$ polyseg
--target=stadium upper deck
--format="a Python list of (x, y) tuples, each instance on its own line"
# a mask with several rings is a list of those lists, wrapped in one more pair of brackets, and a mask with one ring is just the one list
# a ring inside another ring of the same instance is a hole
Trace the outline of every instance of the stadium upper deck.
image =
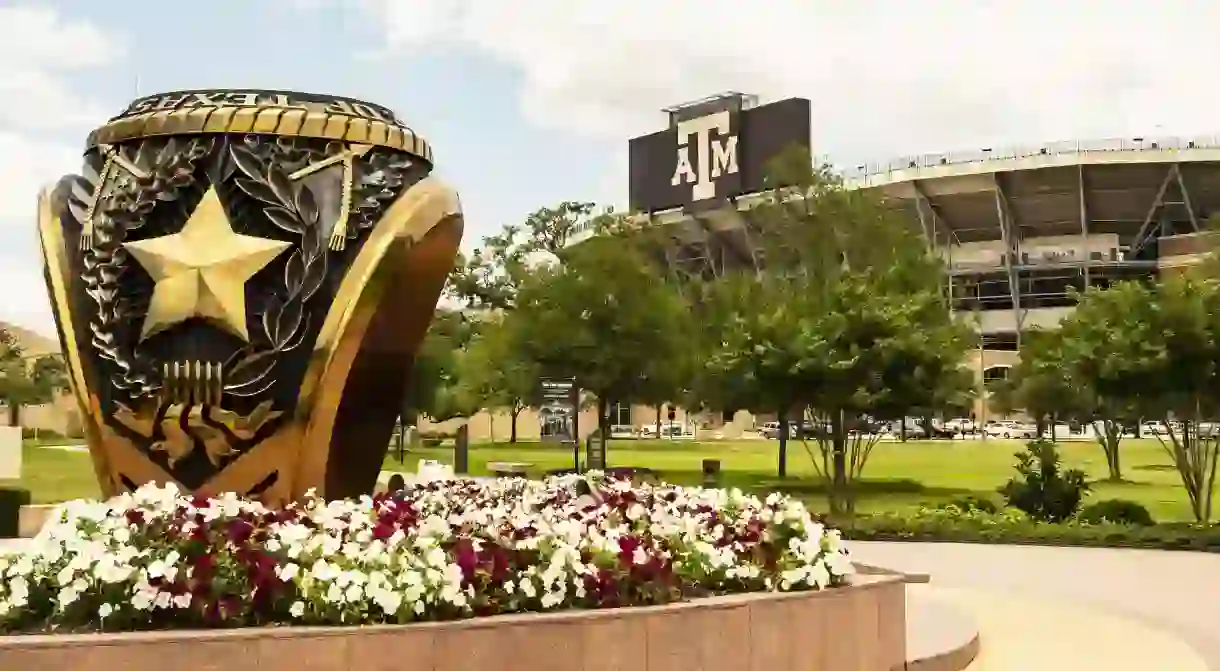
[[(989, 347), (1016, 347), (1023, 328), (1053, 324), (1071, 309), (1070, 289), (1105, 285), (1116, 280), (1155, 274), (1160, 267), (1188, 264), (1207, 218), (1220, 211), (1220, 137), (1194, 138), (1138, 138), (1059, 143), (1031, 147), (917, 156), (840, 170), (848, 188), (873, 189), (922, 229), (926, 240), (947, 262), (946, 288), (955, 298), (954, 309), (977, 313)], [(676, 209), (652, 214), (653, 221), (673, 232), (673, 263), (695, 270), (723, 268), (753, 257), (743, 212), (756, 196), (742, 196), (731, 206), (695, 214)], [(573, 244), (589, 234), (574, 236)]]

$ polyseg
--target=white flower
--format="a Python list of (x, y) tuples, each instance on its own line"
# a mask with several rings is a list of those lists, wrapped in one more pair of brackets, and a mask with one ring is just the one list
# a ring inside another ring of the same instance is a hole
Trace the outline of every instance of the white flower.
[[(620, 541), (629, 536), (635, 546), (627, 561), (638, 567), (656, 561), (671, 564), (675, 576), (706, 576), (708, 589), (819, 589), (838, 584), (854, 570), (839, 533), (817, 524), (801, 502), (774, 493), (762, 501), (741, 491), (638, 485), (590, 474), (532, 482), (521, 479), (484, 483), (451, 479), (412, 490), (399, 499), (375, 503), (370, 499), (325, 502), (311, 497), (273, 520), (262, 505), (228, 493), (204, 502), (186, 497), (173, 486), (148, 486), (105, 502), (69, 502), (40, 531), (30, 551), (0, 560), (0, 615), (23, 612), (34, 589), (52, 594), (59, 613), (88, 595), (90, 603), (102, 602), (97, 618), (111, 618), (121, 604), (109, 600), (118, 588), (136, 611), (163, 610), (170, 622), (194, 603), (191, 593), (183, 590), (182, 575), (199, 580), (200, 564), (182, 558), (188, 547), (152, 530), (178, 525), (181, 539), (198, 531), (201, 524), (221, 529), (236, 516), (256, 526), (262, 552), (276, 563), (269, 566), (290, 604), (287, 617), (297, 620), (310, 613), (326, 622), (359, 624), (409, 613), (422, 618), (470, 611), (475, 592), (459, 565), (459, 547), (475, 552), (481, 582), (490, 566), (499, 574), (486, 588), (494, 606), (505, 611), (568, 608), (591, 596), (584, 583), (607, 565), (621, 570)], [(223, 540), (208, 550), (226, 618), (243, 618), (248, 611), (227, 604), (252, 602), (245, 583), (227, 579), (248, 557)], [(755, 543), (783, 539), (776, 560), (782, 572), (762, 563)], [(409, 523), (394, 528), (388, 537), (380, 526), (400, 512)], [(630, 496), (631, 504), (624, 507), (609, 502), (619, 495)], [(577, 495), (575, 486), (586, 481), (594, 493)], [(537, 558), (532, 565), (516, 565), (524, 556)], [(505, 573), (504, 558), (514, 561)]]
[(72, 586), (68, 586), (59, 591), (56, 598), (57, 608), (62, 611), (77, 601), (81, 593)]

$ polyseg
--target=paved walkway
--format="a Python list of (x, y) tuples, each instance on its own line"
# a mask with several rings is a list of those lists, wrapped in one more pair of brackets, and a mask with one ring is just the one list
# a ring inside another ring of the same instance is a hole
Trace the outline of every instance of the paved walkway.
[[(1163, 551), (936, 543), (897, 543), (849, 542), (856, 561), (898, 570), (931, 574), (931, 585), (959, 595), (968, 611), (978, 610), (980, 629), (1010, 631), (1054, 631), (1071, 623), (1059, 613), (1106, 618), (1094, 636), (1099, 646), (1125, 650), (1122, 640), (1141, 640), (1130, 635), (1136, 622), (1151, 634), (1164, 633), (1180, 639), (1200, 654), (1213, 671), (1220, 671), (1220, 554)], [(1003, 644), (982, 638), (983, 659), (990, 665), (977, 667), (988, 670), (1003, 669), (988, 650), (998, 657)], [(986, 592), (1011, 604), (1012, 615), (1001, 607), (982, 605), (980, 594)], [(1180, 667), (1153, 663), (1138, 668), (1176, 670)], [(1087, 665), (1078, 668), (1118, 668)], [(1020, 645), (1020, 636), (1009, 644)]]
[(1093, 607), (995, 592), (927, 585), (909, 585), (908, 590), (917, 593), (924, 589), (928, 598), (949, 604), (973, 616), (980, 631), (980, 653), (966, 671), (1078, 671), (1095, 669), (1109, 671), (1208, 671), (1208, 665), (1196, 651), (1179, 638), (1162, 630)]

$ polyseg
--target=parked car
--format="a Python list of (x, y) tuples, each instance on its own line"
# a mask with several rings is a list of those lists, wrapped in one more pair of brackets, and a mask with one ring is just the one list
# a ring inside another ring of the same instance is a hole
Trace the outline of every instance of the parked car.
[(1032, 425), (1014, 421), (1001, 421), (997, 422), (991, 422), (985, 427), (984, 431), (988, 436), (993, 437), (1009, 439), (1032, 439), (1037, 437), (1037, 427)]
[(639, 434), (633, 426), (629, 425), (616, 425), (612, 425), (610, 429), (611, 437), (616, 439), (633, 438), (639, 437)]
[(976, 430), (976, 424), (973, 419), (965, 418), (957, 418), (949, 420), (944, 423), (943, 428), (956, 434), (971, 433)]
[[(778, 439), (780, 432), (780, 423), (776, 421), (767, 422), (760, 426), (759, 432), (762, 437), (769, 439)], [(788, 426), (788, 437), (794, 439), (801, 437), (802, 433), (801, 426), (789, 421)]]
[(1145, 421), (1140, 425), (1140, 433), (1145, 436), (1164, 436), (1168, 435), (1168, 431), (1165, 425), (1161, 422)]
[(1052, 427), (1051, 425), (1047, 425), (1044, 430), (1043, 437), (1050, 439), (1052, 436), (1057, 439), (1067, 438), (1073, 433), (1070, 425), (1063, 423), (1057, 423)]
[[(660, 426), (660, 438), (671, 439), (694, 437), (693, 431), (682, 424), (675, 422), (663, 422)], [(657, 438), (657, 428), (656, 424), (647, 424), (642, 426), (638, 430), (640, 437), (645, 438)]]
[(887, 427), (880, 433), (898, 438), (904, 438), (908, 440), (939, 439), (952, 439), (957, 433), (942, 425), (938, 426), (934, 422), (931, 427), (925, 427), (922, 420), (909, 417), (905, 425), (900, 421), (889, 422)]
[(889, 427), (887, 423), (869, 419), (859, 419), (848, 424), (848, 432), (851, 434), (862, 434), (869, 435), (886, 433)]

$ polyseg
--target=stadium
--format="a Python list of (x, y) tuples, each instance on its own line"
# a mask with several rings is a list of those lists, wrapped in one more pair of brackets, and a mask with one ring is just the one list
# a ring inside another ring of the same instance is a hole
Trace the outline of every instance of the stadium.
[[(838, 169), (847, 188), (872, 190), (922, 231), (924, 241), (945, 261), (944, 285), (955, 312), (980, 327), (982, 347), (971, 359), (980, 381), (1004, 376), (1015, 361), (1023, 330), (1054, 325), (1073, 309), (1071, 290), (1106, 286), (1115, 281), (1148, 276), (1195, 263), (1203, 253), (1207, 218), (1220, 210), (1220, 137), (1178, 138), (1134, 137), (1108, 140), (1059, 142), (1015, 148), (989, 147), (965, 151), (905, 157), (886, 162)], [(632, 141), (632, 206), (669, 234), (668, 262), (675, 271), (715, 273), (753, 258), (748, 210), (758, 199), (759, 165), (766, 152), (751, 149), (751, 140), (770, 149), (780, 144), (774, 137), (759, 137), (758, 127), (808, 143), (808, 116), (801, 125), (799, 105), (784, 114), (791, 128), (784, 131), (773, 114), (760, 124), (747, 116), (797, 99), (762, 106), (752, 97), (732, 92), (668, 109), (670, 128)], [(680, 185), (679, 172), (699, 166), (699, 173), (686, 183), (727, 176), (735, 181), (704, 203), (687, 202), (663, 209), (649, 205), (683, 200), (665, 191)], [(675, 140), (680, 123), (725, 113), (734, 119), (700, 136), (689, 131)], [(585, 230), (570, 241), (575, 245), (592, 234)]]

